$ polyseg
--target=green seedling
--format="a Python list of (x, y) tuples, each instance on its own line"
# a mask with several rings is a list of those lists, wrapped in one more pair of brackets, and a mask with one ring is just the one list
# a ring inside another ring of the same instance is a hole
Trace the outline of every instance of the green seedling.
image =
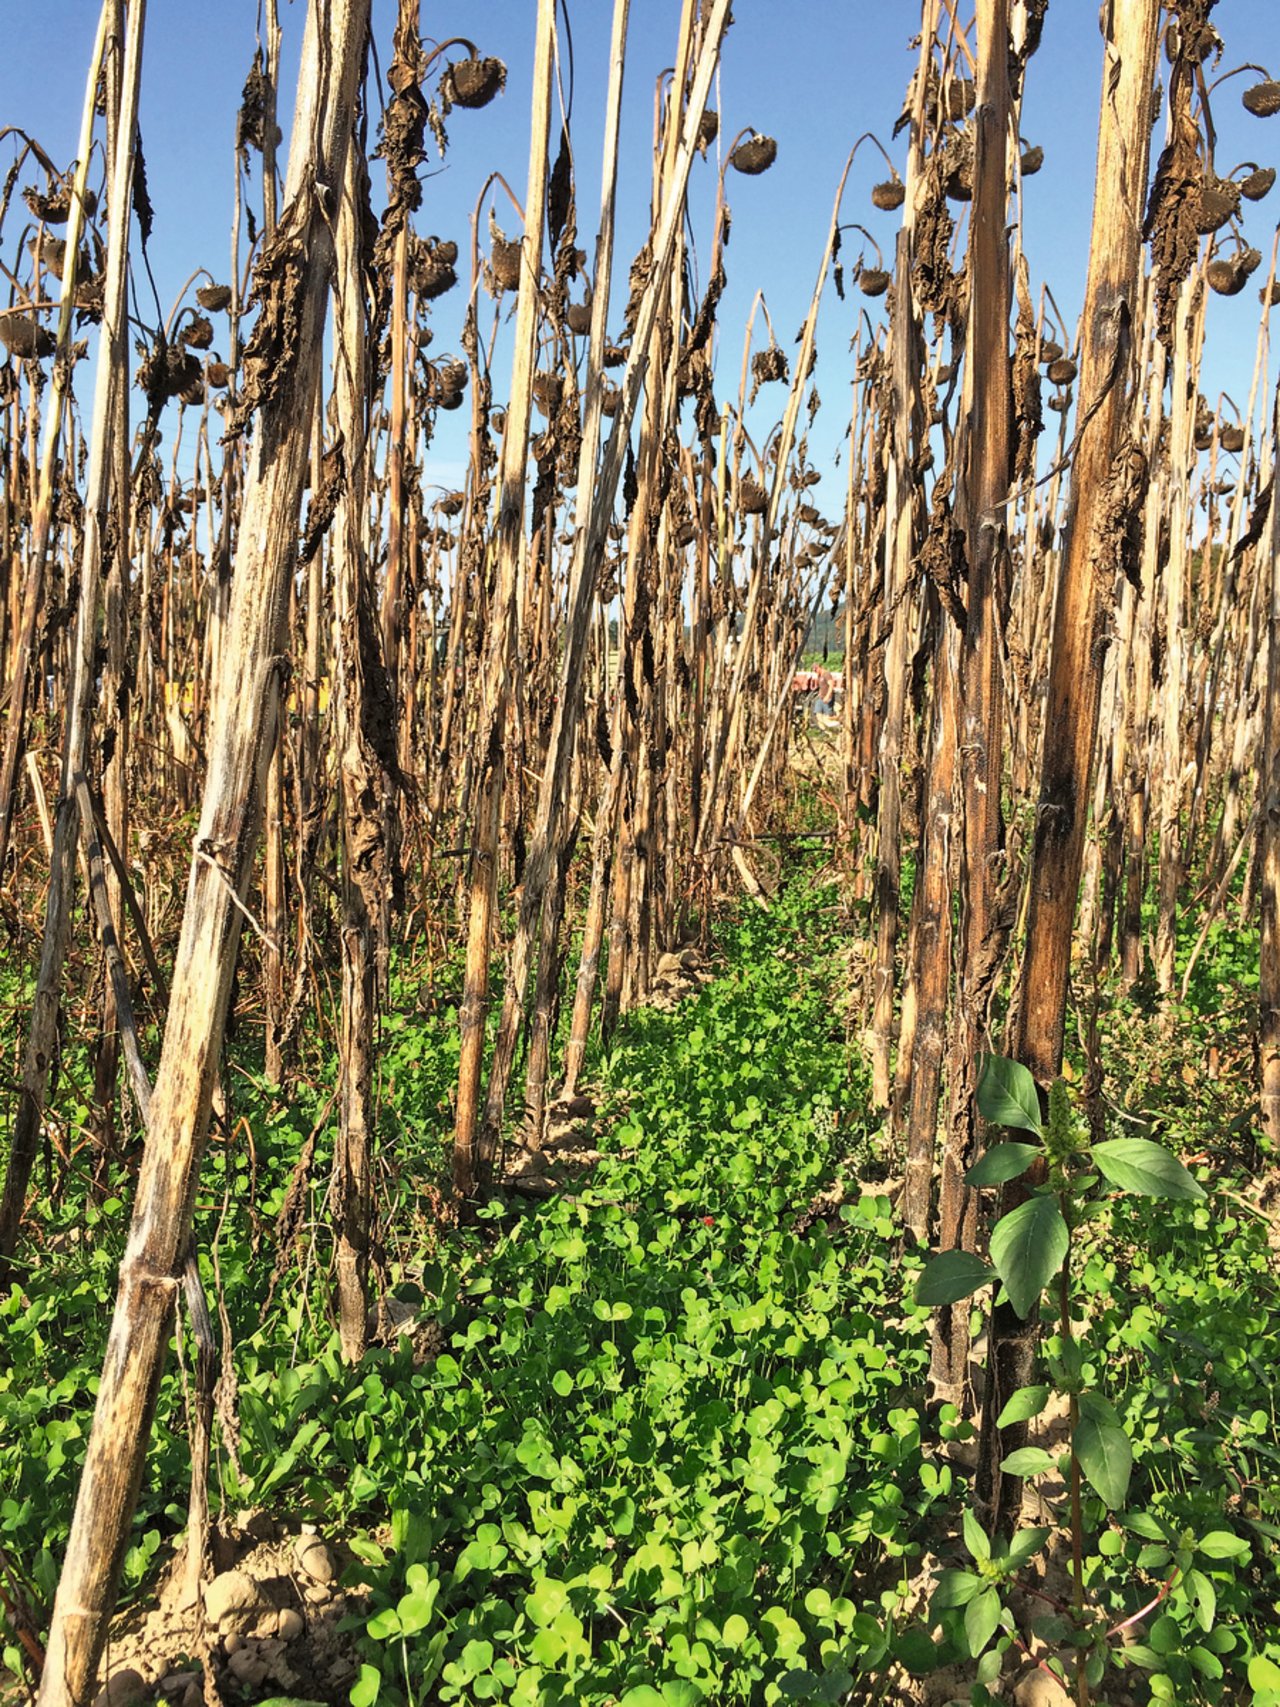
[[(992, 1055), (983, 1062), (977, 1094), (980, 1113), (992, 1126), (1029, 1133), (1034, 1141), (1006, 1140), (993, 1144), (966, 1175), (966, 1184), (981, 1188), (1029, 1178), (1026, 1199), (997, 1220), (989, 1235), (989, 1262), (968, 1251), (941, 1252), (927, 1263), (916, 1289), (917, 1303), (933, 1306), (955, 1303), (987, 1285), (999, 1285), (1023, 1319), (1039, 1308), (1046, 1289), (1056, 1290), (1058, 1333), (1045, 1349), (1048, 1382), (1025, 1387), (1011, 1396), (996, 1423), (1001, 1431), (1042, 1415), (1055, 1392), (1068, 1399), (1070, 1442), (1065, 1464), (1072, 1571), (1072, 1604), (1045, 1627), (1071, 1655), (1076, 1702), (1086, 1707), (1115, 1649), (1114, 1638), (1156, 1608), (1180, 1582), (1205, 1599), (1213, 1588), (1192, 1561), (1198, 1543), (1189, 1537), (1169, 1555), (1170, 1574), (1150, 1605), (1112, 1628), (1086, 1606), (1084, 1490), (1086, 1483), (1107, 1510), (1120, 1511), (1127, 1501), (1133, 1465), (1132, 1441), (1115, 1406), (1093, 1378), (1089, 1344), (1073, 1316), (1073, 1249), (1084, 1224), (1108, 1213), (1104, 1192), (1195, 1203), (1205, 1200), (1205, 1190), (1169, 1150), (1142, 1137), (1095, 1142), (1071, 1106), (1067, 1084), (1058, 1078), (1049, 1090), (1047, 1120), (1034, 1079), (1025, 1065)], [(1003, 1591), (1050, 1537), (1049, 1529), (1024, 1528), (1008, 1543), (988, 1537), (972, 1512), (964, 1512), (964, 1536), (973, 1568), (942, 1572), (931, 1605), (936, 1619), (956, 1625), (962, 1648), (979, 1661), (978, 1686), (983, 1689), (999, 1675), (1004, 1650), (1013, 1642), (1022, 1648)], [(1041, 1446), (1024, 1446), (1004, 1456), (1001, 1469), (1020, 1478), (1058, 1470), (1058, 1457)], [(1198, 1545), (1220, 1559), (1226, 1531), (1202, 1538)]]

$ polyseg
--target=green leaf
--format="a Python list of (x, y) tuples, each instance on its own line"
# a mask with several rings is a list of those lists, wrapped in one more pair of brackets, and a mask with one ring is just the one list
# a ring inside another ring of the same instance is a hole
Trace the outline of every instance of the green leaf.
[(981, 1563), (990, 1559), (991, 1553), (990, 1542), (982, 1526), (972, 1511), (966, 1508), (962, 1515), (963, 1538), (966, 1548), (975, 1561)]
[(1248, 1555), (1251, 1547), (1247, 1541), (1230, 1532), (1222, 1531), (1213, 1531), (1201, 1538), (1197, 1543), (1196, 1550), (1208, 1558), (1220, 1560), (1239, 1559)]
[(1189, 1650), (1188, 1657), (1194, 1669), (1202, 1675), (1214, 1681), (1222, 1678), (1224, 1671), (1220, 1661), (1202, 1645), (1195, 1645)]
[(746, 1619), (739, 1614), (733, 1613), (726, 1619), (721, 1631), (721, 1645), (731, 1649), (739, 1649), (747, 1638), (750, 1628)]
[(1009, 1565), (1014, 1568), (1020, 1568), (1041, 1549), (1049, 1538), (1052, 1532), (1049, 1528), (1029, 1526), (1018, 1531), (1009, 1544)]
[(567, 1587), (557, 1579), (546, 1577), (536, 1582), (534, 1588), (525, 1598), (525, 1610), (536, 1625), (549, 1626), (570, 1601)]
[(1179, 1160), (1160, 1145), (1143, 1138), (1124, 1138), (1093, 1145), (1091, 1154), (1100, 1172), (1117, 1188), (1140, 1195), (1166, 1199), (1203, 1200), (1207, 1194)]
[(936, 1254), (928, 1260), (917, 1284), (915, 1301), (920, 1305), (932, 1307), (954, 1303), (966, 1297), (993, 1278), (993, 1270), (973, 1253), (953, 1250)]
[(1127, 1434), (1122, 1427), (1084, 1415), (1074, 1432), (1072, 1445), (1082, 1471), (1091, 1485), (1108, 1506), (1115, 1509), (1122, 1505), (1127, 1492), (1132, 1468), (1132, 1448)]
[(409, 1636), (426, 1628), (431, 1622), (440, 1585), (437, 1579), (420, 1589), (415, 1589), (401, 1598), (397, 1605), (396, 1612), (399, 1622), (399, 1635)]
[(972, 1572), (954, 1569), (942, 1571), (938, 1578), (931, 1603), (934, 1613), (967, 1605), (985, 1588), (982, 1579)]
[(1124, 1514), (1120, 1520), (1126, 1529), (1148, 1540), (1157, 1541), (1165, 1539), (1165, 1531), (1154, 1517), (1144, 1511), (1135, 1511)]
[(361, 1665), (359, 1677), (350, 1690), (349, 1699), (352, 1707), (372, 1707), (378, 1698), (381, 1682), (381, 1674), (379, 1669), (367, 1663)]
[(1006, 1287), (1015, 1311), (1025, 1319), (1029, 1316), (1045, 1287), (1061, 1268), (1069, 1246), (1069, 1232), (1057, 1204), (1050, 1196), (1036, 1196), (1001, 1218), (992, 1231), (990, 1242), (990, 1255)]
[(965, 1611), (964, 1625), (971, 1657), (977, 1658), (987, 1646), (999, 1623), (1001, 1608), (999, 1595), (993, 1587), (987, 1587), (984, 1592), (971, 1601)]
[(1002, 1460), (1000, 1468), (1004, 1473), (1023, 1478), (1039, 1475), (1053, 1468), (1056, 1461), (1054, 1455), (1040, 1447), (1027, 1447), (1012, 1452)]
[(997, 1185), (1022, 1175), (1043, 1152), (1040, 1146), (1019, 1142), (1004, 1142), (990, 1147), (979, 1161), (968, 1170), (964, 1177), (965, 1183), (973, 1187)]
[(1039, 1135), (1043, 1132), (1039, 1099), (1035, 1082), (1029, 1070), (1021, 1064), (1006, 1057), (988, 1055), (984, 1058), (977, 1090), (977, 1101), (980, 1112), (987, 1121), (995, 1125), (1027, 1130)]
[(1112, 1404), (1100, 1393), (1094, 1390), (1085, 1390), (1078, 1395), (1077, 1403), (1080, 1415), (1101, 1424), (1117, 1428), (1121, 1427), (1120, 1417)]
[(986, 1651), (982, 1656), (976, 1669), (976, 1682), (983, 1687), (994, 1684), (1002, 1669), (1004, 1655), (998, 1647)]
[(1202, 1572), (1193, 1568), (1187, 1575), (1182, 1585), (1191, 1601), (1194, 1615), (1201, 1629), (1207, 1632), (1212, 1629), (1216, 1613), (1216, 1590), (1211, 1580)]
[(894, 1644), (894, 1656), (908, 1671), (917, 1676), (927, 1675), (937, 1664), (938, 1648), (929, 1633), (918, 1625), (913, 1625), (900, 1634)]
[(996, 1425), (998, 1429), (1003, 1429), (1015, 1423), (1028, 1420), (1040, 1414), (1047, 1404), (1050, 1392), (1048, 1385), (1034, 1385), (1021, 1388), (1014, 1393), (999, 1414)]
[(1262, 1655), (1257, 1655), (1250, 1660), (1247, 1672), (1249, 1685), (1257, 1692), (1266, 1689), (1280, 1690), (1280, 1667), (1270, 1659)]

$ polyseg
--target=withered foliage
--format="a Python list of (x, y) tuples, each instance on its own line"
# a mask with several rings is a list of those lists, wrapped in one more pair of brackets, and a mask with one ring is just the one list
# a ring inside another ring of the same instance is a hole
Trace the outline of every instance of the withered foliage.
[(1169, 138), (1159, 157), (1147, 207), (1144, 235), (1149, 241), (1156, 284), (1156, 321), (1158, 335), (1168, 348), (1172, 348), (1174, 318), (1179, 290), (1195, 264), (1201, 232), (1205, 176), (1200, 111), (1207, 117), (1207, 96), (1200, 67), (1219, 39), (1208, 18), (1217, 0), (1175, 0), (1166, 39), (1171, 62), (1169, 86)]
[(244, 351), (240, 397), (227, 422), (226, 439), (231, 440), (243, 433), (254, 413), (278, 394), (286, 373), (297, 358), (301, 333), (300, 308), (308, 259), (295, 210), (287, 209), (272, 237), (263, 244), (255, 267), (247, 306), (258, 313)]

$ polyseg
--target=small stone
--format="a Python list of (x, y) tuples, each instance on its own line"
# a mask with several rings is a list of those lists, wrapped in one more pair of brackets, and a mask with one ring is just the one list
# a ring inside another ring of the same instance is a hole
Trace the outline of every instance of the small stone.
[(188, 1685), (181, 1699), (179, 1707), (204, 1707), (203, 1689), (200, 1682), (194, 1682)]
[(315, 1581), (321, 1583), (330, 1583), (337, 1574), (335, 1561), (329, 1548), (316, 1537), (302, 1537), (295, 1545), (295, 1558), (300, 1568)]
[(159, 1686), (161, 1694), (167, 1697), (183, 1696), (191, 1683), (199, 1683), (201, 1673), (193, 1670), (184, 1670), (179, 1672), (171, 1672), (161, 1678)]
[(320, 1606), (326, 1604), (330, 1598), (330, 1591), (325, 1585), (317, 1583), (307, 1583), (303, 1589), (304, 1596), (309, 1604)]
[(1071, 1707), (1071, 1697), (1062, 1685), (1042, 1671), (1036, 1670), (1023, 1679), (1015, 1688), (1014, 1700), (1018, 1707)]
[(293, 1608), (287, 1608), (278, 1613), (277, 1634), (285, 1643), (297, 1640), (305, 1633), (306, 1625), (305, 1620), (300, 1612)]
[(113, 1673), (107, 1678), (94, 1700), (94, 1707), (132, 1707), (143, 1700), (147, 1692), (147, 1682), (135, 1668), (124, 1668)]
[(268, 1669), (267, 1664), (253, 1647), (245, 1646), (233, 1654), (229, 1661), (229, 1669), (238, 1681), (248, 1687), (256, 1687), (266, 1680)]
[(232, 1570), (219, 1574), (205, 1587), (205, 1609), (209, 1622), (225, 1630), (246, 1631), (256, 1620), (261, 1604), (258, 1586), (244, 1571)]

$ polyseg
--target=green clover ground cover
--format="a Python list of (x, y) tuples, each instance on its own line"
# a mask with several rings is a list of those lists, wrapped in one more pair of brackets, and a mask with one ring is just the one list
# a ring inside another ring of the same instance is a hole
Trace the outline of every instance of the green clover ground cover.
[[(612, 1117), (601, 1164), (579, 1185), (546, 1204), (491, 1203), (479, 1227), (434, 1236), (427, 1207), (445, 1158), (456, 1017), (445, 1002), (416, 1013), (407, 1001), (384, 1029), (382, 1142), (393, 1289), (437, 1326), (438, 1355), (421, 1362), (409, 1341), (372, 1349), (356, 1371), (341, 1365), (326, 1309), (324, 1208), (328, 1131), (321, 1090), (280, 1094), (238, 1076), (239, 1138), (212, 1147), (198, 1216), (207, 1283), (214, 1231), (239, 1383), (239, 1469), (219, 1450), (213, 1498), (312, 1519), (353, 1548), (372, 1606), (350, 1634), (362, 1651), (353, 1707), (435, 1702), (740, 1703), (874, 1699), (894, 1658), (920, 1672), (968, 1652), (947, 1630), (927, 1632), (903, 1595), (926, 1549), (957, 1565), (962, 1497), (921, 1413), (928, 1320), (910, 1301), (920, 1264), (903, 1260), (888, 1198), (860, 1195), (817, 1220), (808, 1208), (848, 1155), (866, 1156), (876, 1132), (864, 1069), (838, 1024), (838, 950), (848, 938), (832, 891), (797, 879), (768, 917), (753, 910), (719, 930), (722, 975), (675, 1013), (637, 1012), (595, 1070)], [(1114, 1621), (1130, 1615), (1182, 1561), (1178, 1581), (1124, 1652), (1131, 1683), (1152, 1700), (1277, 1702), (1280, 1508), (1273, 1372), (1280, 1363), (1280, 1312), (1266, 1222), (1213, 1203), (1167, 1211), (1131, 1198), (1101, 1223), (1081, 1275), (1111, 1398), (1135, 1442), (1129, 1511), (1090, 1510), (1089, 1594)], [(93, 1207), (74, 1180), (63, 1201), (43, 1204), (30, 1271), (0, 1304), (0, 1545), (47, 1607), (83, 1452), (127, 1212), (120, 1198)], [(181, 1365), (171, 1357), (124, 1586), (136, 1596), (185, 1524), (187, 1460)], [(266, 1313), (272, 1223), (304, 1139), (320, 1123), (302, 1274), (292, 1268)], [(1190, 1092), (1179, 1078), (1160, 1125), (1187, 1155), (1233, 1143), (1219, 1088)], [(1177, 1048), (1117, 1019), (1113, 1079), (1142, 1089)]]
[(376, 1647), (355, 1700), (667, 1702), (843, 1699), (859, 1670), (880, 1665), (895, 1639), (889, 1615), (923, 1515), (949, 1484), (922, 1458), (914, 1400), (926, 1361), (923, 1314), (900, 1307), (891, 1326), (884, 1302), (900, 1293), (888, 1200), (867, 1197), (800, 1234), (790, 1230), (849, 1142), (832, 1111), (867, 1104), (864, 1085), (851, 1082), (820, 954), (799, 975), (788, 955), (829, 922), (812, 891), (799, 908), (775, 919), (750, 918), (728, 933), (729, 972), (676, 1015), (637, 1014), (610, 1064), (609, 1083), (627, 1110), (588, 1186), (532, 1214), (493, 1207), (497, 1243), (460, 1280), (449, 1348), (428, 1371), (379, 1381), (398, 1413), (376, 1462), (352, 1457), (351, 1478), (376, 1477), (396, 1511), (391, 1541), (360, 1547), (380, 1608), (368, 1628)]
[[(445, 1350), (418, 1368), (409, 1343), (373, 1349), (356, 1372), (341, 1366), (318, 1285), (285, 1285), (286, 1300), (265, 1323), (260, 1312), (271, 1251), (245, 1202), (254, 1169), (265, 1219), (280, 1206), (289, 1167), (317, 1111), (308, 1100), (252, 1107), (253, 1147), (215, 1148), (202, 1222), (206, 1237), (223, 1214), (221, 1168), (233, 1188), (218, 1257), (236, 1340), (241, 1474), (221, 1455), (216, 1471), (224, 1501), (310, 1514), (353, 1543), (374, 1596), (356, 1705), (413, 1700), (551, 1702), (842, 1699), (858, 1673), (924, 1633), (894, 1631), (891, 1614), (925, 1514), (949, 1490), (950, 1474), (923, 1461), (916, 1405), (926, 1361), (926, 1315), (903, 1303), (889, 1200), (865, 1196), (800, 1232), (791, 1229), (870, 1118), (860, 1068), (851, 1080), (829, 954), (838, 936), (832, 893), (800, 887), (770, 918), (755, 914), (722, 933), (728, 972), (675, 1015), (635, 1014), (607, 1062), (607, 1090), (620, 1110), (602, 1161), (582, 1187), (535, 1209), (492, 1203), (478, 1232), (452, 1235), (425, 1265), (406, 1252), (395, 1277), (443, 1332)], [(82, 1239), (66, 1242), (71, 1209), (53, 1210), (41, 1263), (0, 1307), (16, 1363), (0, 1379), (0, 1542), (48, 1596), (82, 1453), (125, 1211), (112, 1199)], [(185, 1521), (181, 1372), (171, 1359), (128, 1576), (134, 1586)], [(384, 1143), (395, 1159), (396, 1187), (411, 1201), (443, 1156), (444, 1126), (408, 1056), (432, 1062), (439, 1039), (393, 1033), (388, 1081), (404, 1087), (410, 1122), (391, 1103)]]

